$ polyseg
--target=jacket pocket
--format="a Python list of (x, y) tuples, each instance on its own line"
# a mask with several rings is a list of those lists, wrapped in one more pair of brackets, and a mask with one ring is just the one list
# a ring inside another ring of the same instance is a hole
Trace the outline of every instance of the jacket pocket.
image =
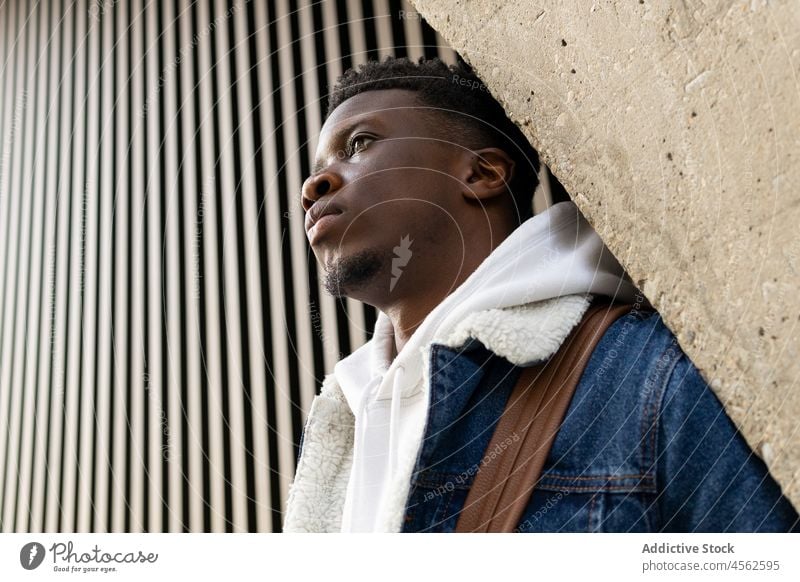
[(632, 475), (600, 476), (571, 476), (546, 473), (531, 498), (518, 528), (519, 532), (639, 532), (652, 531), (652, 505), (655, 499), (654, 487), (646, 476)]

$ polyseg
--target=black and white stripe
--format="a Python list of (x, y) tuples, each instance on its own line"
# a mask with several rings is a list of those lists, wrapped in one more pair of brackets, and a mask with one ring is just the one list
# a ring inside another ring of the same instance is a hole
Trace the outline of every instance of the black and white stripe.
[(306, 241), (297, 200), (301, 183), (309, 172), (330, 84), (348, 67), (385, 55), (456, 57), (421, 19), (406, 17), (415, 10), (400, 0), (249, 1), (241, 0), (0, 0), (0, 457), (0, 532), (142, 531), (279, 531), (288, 486), (292, 477), (305, 415), (322, 379), (340, 357), (368, 340), (376, 312), (354, 301), (336, 301), (322, 291), (318, 269)]

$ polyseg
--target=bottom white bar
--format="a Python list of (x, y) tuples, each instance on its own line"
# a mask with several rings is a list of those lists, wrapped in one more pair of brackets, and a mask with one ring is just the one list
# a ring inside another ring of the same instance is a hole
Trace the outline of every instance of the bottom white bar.
[(739, 579), (772, 581), (800, 579), (799, 537), (791, 534), (493, 534), (454, 535), (446, 534), (346, 535), (316, 534), (7, 534), (0, 536), (0, 570), (3, 581), (62, 580), (283, 580), (345, 580), (349, 582), (384, 580), (487, 580), (491, 581), (556, 579), (627, 580), (717, 580)]

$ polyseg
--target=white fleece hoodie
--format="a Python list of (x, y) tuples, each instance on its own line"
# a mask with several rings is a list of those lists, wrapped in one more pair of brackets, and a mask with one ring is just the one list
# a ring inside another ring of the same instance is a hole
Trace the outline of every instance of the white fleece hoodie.
[[(468, 278), (430, 313), (394, 359), (394, 334), (391, 321), (383, 312), (378, 316), (373, 339), (337, 364), (333, 374), (355, 418), (351, 469), (341, 516), (341, 532), (399, 531), (401, 524), (403, 503), (408, 495), (411, 476), (421, 444), (428, 410), (428, 357), (432, 342), (457, 347), (471, 337), (478, 337), (491, 349), (518, 365), (531, 365), (530, 357), (547, 358), (557, 349), (570, 329), (577, 323), (588, 305), (586, 294), (592, 293), (615, 297), (622, 301), (632, 301), (636, 290), (624, 277), (623, 270), (572, 202), (562, 202), (526, 221), (498, 246)], [(506, 344), (515, 336), (507, 329), (492, 334), (493, 323), (499, 320), (497, 311), (574, 295), (572, 315), (564, 320), (540, 323), (542, 339), (548, 335), (545, 328), (554, 325), (553, 343), (541, 342), (539, 353), (521, 351), (522, 361), (514, 361), (515, 348)]]

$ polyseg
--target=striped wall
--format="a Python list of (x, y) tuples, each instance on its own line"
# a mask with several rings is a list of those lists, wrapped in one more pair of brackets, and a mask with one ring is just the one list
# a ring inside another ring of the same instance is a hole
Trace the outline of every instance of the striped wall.
[(280, 531), (281, 513), (293, 473), (304, 416), (321, 380), (337, 360), (367, 340), (375, 312), (355, 302), (334, 300), (322, 291), (314, 259), (305, 239), (298, 199), (301, 183), (309, 170), (330, 84), (345, 68), (383, 55), (436, 56), (452, 61), (455, 56), (409, 6), (398, 0), (251, 1), (189, 0), (0, 0), (0, 532)]

